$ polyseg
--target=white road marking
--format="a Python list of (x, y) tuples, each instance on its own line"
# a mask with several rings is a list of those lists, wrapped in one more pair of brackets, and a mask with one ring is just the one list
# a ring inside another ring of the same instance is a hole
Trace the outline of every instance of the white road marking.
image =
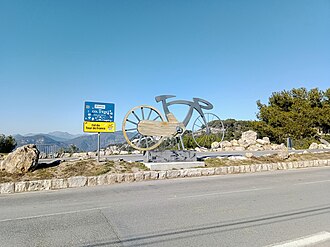
[(79, 210), (73, 211), (61, 212), (49, 214), (38, 215), (32, 216), (21, 217), (9, 219), (4, 219), (0, 220), (0, 223), (5, 222), (20, 220), (32, 219), (46, 217), (57, 216), (61, 215), (74, 214), (84, 212), (99, 210), (108, 209), (112, 207), (95, 207), (97, 208), (92, 208)]
[(328, 240), (330, 240), (330, 233), (325, 231), (324, 232), (320, 232), (312, 235), (307, 236), (293, 240), (288, 241), (272, 245), (265, 246), (268, 247), (302, 247), (309, 246), (324, 242)]
[(167, 199), (171, 200), (180, 199), (191, 198), (202, 197), (218, 195), (224, 195), (238, 193), (248, 192), (259, 191), (273, 189), (269, 187), (270, 188), (259, 188), (244, 190), (231, 191), (223, 192), (219, 192), (211, 193), (201, 194), (186, 196), (175, 196)]
[(312, 184), (323, 183), (330, 182), (330, 180), (319, 180), (321, 181), (317, 181), (305, 182), (293, 184), (296, 185), (303, 185)]

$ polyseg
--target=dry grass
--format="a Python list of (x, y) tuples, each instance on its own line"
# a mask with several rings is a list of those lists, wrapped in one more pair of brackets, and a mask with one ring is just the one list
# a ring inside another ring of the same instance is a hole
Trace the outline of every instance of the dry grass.
[(141, 163), (136, 162), (112, 161), (102, 162), (98, 163), (97, 161), (93, 160), (82, 160), (84, 161), (64, 162), (56, 166), (40, 168), (32, 172), (28, 172), (24, 174), (11, 174), (1, 171), (0, 172), (0, 183), (9, 182), (24, 181), (28, 181), (44, 179), (61, 178), (66, 178), (74, 176), (95, 176), (107, 173), (109, 172), (114, 173), (120, 173), (133, 172), (145, 170), (149, 170)]
[(330, 159), (330, 152), (325, 152), (323, 153), (317, 153), (311, 154), (313, 153), (301, 154), (290, 154), (289, 158), (285, 159), (281, 158), (277, 155), (264, 156), (258, 157), (253, 157), (249, 159), (236, 159), (238, 160), (227, 158), (218, 159), (220, 158), (214, 158), (206, 159), (204, 164), (208, 167), (230, 166), (242, 165), (261, 164), (273, 163), (282, 162), (291, 162), (296, 161), (311, 160), (315, 160)]

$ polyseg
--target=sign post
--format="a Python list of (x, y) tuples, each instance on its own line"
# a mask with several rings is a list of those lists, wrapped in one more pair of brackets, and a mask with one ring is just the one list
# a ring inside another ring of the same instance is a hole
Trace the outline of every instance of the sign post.
[(97, 161), (100, 162), (100, 132), (109, 133), (115, 132), (114, 113), (114, 109), (115, 105), (112, 103), (89, 102), (85, 102), (84, 115), (84, 119), (83, 128), (84, 132), (94, 133), (98, 133), (97, 156)]

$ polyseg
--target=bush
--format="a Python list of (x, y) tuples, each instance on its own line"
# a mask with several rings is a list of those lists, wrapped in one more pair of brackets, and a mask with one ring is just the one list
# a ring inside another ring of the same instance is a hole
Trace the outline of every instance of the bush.
[(15, 139), (11, 136), (6, 136), (2, 134), (0, 136), (0, 153), (11, 153), (9, 152), (13, 151), (17, 144)]

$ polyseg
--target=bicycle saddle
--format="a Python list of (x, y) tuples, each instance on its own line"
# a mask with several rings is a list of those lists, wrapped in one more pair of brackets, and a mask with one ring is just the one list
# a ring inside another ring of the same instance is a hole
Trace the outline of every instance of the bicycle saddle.
[(166, 99), (175, 97), (177, 96), (171, 95), (158, 95), (160, 96), (156, 96), (155, 99), (157, 103), (161, 101), (166, 100)]

